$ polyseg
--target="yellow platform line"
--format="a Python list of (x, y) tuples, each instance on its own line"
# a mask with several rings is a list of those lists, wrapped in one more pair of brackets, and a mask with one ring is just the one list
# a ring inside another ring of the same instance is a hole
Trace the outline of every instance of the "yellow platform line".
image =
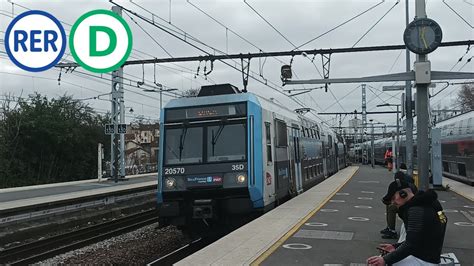
[(358, 169), (342, 184), (331, 194), (318, 206), (314, 209), (308, 214), (298, 223), (270, 247), (250, 264), (252, 266), (257, 266), (261, 264), (265, 260), (279, 247), (289, 238), (298, 231), (303, 224), (308, 220), (318, 211), (352, 178), (358, 172), (360, 168), (356, 168)]

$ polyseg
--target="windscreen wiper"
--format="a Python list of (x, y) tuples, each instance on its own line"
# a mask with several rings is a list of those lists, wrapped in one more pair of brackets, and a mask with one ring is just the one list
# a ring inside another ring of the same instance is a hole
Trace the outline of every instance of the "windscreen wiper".
[(183, 149), (184, 149), (184, 143), (187, 131), (187, 127), (185, 125), (182, 130), (182, 132), (180, 138), (179, 155), (179, 160), (181, 161)]
[(212, 156), (215, 156), (215, 145), (222, 132), (224, 127), (225, 127), (225, 124), (221, 124), (219, 127), (219, 128), (215, 136), (214, 135), (214, 131), (212, 131)]

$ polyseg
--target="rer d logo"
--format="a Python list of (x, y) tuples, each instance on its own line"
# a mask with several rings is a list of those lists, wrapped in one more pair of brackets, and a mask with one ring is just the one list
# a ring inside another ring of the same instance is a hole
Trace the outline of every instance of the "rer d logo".
[(118, 69), (129, 57), (132, 47), (132, 35), (129, 27), (123, 18), (111, 11), (105, 10), (93, 10), (81, 16), (72, 27), (69, 39), (69, 44), (71, 52), (75, 60), (84, 68), (93, 72), (104, 73)]
[[(128, 58), (132, 48), (132, 36), (130, 28), (122, 18), (111, 11), (105, 10), (94, 10), (83, 15), (76, 21), (71, 30), (69, 38), (69, 48), (76, 62), (89, 71), (103, 73), (117, 70)], [(32, 10), (23, 13), (14, 18), (7, 28), (4, 39), (6, 51), (11, 60), (19, 67), (27, 71), (36, 72), (44, 71), (56, 65), (61, 59), (64, 53), (67, 41), (64, 29), (58, 20), (49, 13), (38, 10)]]

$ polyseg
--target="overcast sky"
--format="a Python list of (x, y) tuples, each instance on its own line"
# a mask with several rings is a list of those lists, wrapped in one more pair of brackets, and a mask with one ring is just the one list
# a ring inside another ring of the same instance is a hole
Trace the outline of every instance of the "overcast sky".
[[(153, 18), (158, 23), (175, 29), (179, 28), (217, 51), (205, 47), (206, 52), (219, 54), (218, 50), (227, 53), (247, 53), (291, 50), (320, 35), (321, 37), (305, 45), (299, 49), (315, 49), (355, 47), (403, 44), (403, 32), (405, 28), (405, 0), (397, 1), (340, 0), (286, 1), (238, 0), (206, 1), (198, 0), (162, 0), (158, 1), (116, 1), (120, 4), (147, 18)], [(60, 86), (58, 82), (59, 70), (53, 69), (38, 73), (26, 72), (16, 67), (4, 53), (3, 39), (6, 29), (12, 18), (28, 9), (37, 9), (49, 12), (61, 21), (68, 36), (72, 25), (82, 14), (95, 9), (110, 9), (113, 5), (107, 1), (15, 1), (0, 0), (0, 93), (24, 97), (34, 92), (53, 97), (68, 94), (80, 100), (111, 92), (109, 75), (102, 75), (103, 79), (93, 78), (87, 74), (101, 76), (80, 68), (72, 73), (62, 73)], [(220, 62), (215, 62), (213, 70), (206, 81), (203, 74), (205, 62), (201, 62), (199, 75), (195, 75), (200, 62), (156, 65), (156, 75), (153, 65), (144, 65), (145, 87), (152, 88), (154, 79), (168, 87), (183, 91), (203, 85), (217, 83), (230, 83), (242, 89), (242, 73)], [(204, 53), (134, 16), (124, 12), (123, 16), (131, 28), (133, 35), (133, 50), (129, 60), (205, 55)], [(330, 78), (346, 78), (405, 72), (405, 50), (374, 52), (335, 54), (331, 56)], [(474, 0), (428, 0), (427, 5), (427, 15), (439, 23), (443, 31), (443, 42), (474, 39)], [(348, 112), (361, 109), (361, 90), (359, 84), (332, 84), (329, 88), (331, 92), (317, 90), (295, 97), (305, 105), (319, 112)], [(127, 121), (138, 115), (157, 120), (159, 116), (159, 94), (142, 92), (135, 84), (143, 78), (142, 65), (124, 67), (126, 82), (133, 86), (125, 86), (125, 106), (127, 107)], [(428, 56), (433, 70), (474, 72), (474, 62), (467, 63), (474, 53), (464, 47), (439, 48)], [(280, 66), (290, 63), (291, 57), (251, 59), (251, 75), (260, 80), (262, 75), (276, 89), (302, 89), (302, 85), (281, 87)], [(390, 110), (390, 108), (376, 108), (377, 103), (400, 103), (400, 92), (382, 92), (382, 86), (395, 83), (367, 83), (367, 111)], [(317, 69), (322, 72), (321, 56), (317, 55), (311, 64), (312, 57), (295, 56), (292, 65), (298, 79), (312, 79), (321, 78)], [(284, 95), (250, 78), (248, 87), (249, 91), (281, 103), (293, 109), (301, 107)], [(431, 100), (432, 107), (454, 106), (453, 102), (460, 86), (451, 86)], [(99, 112), (110, 110), (110, 102), (106, 100), (84, 100)], [(367, 118), (394, 125), (395, 115), (374, 115)], [(372, 9), (351, 21), (324, 35), (328, 31), (371, 8)], [(414, 17), (415, 0), (410, 0), (410, 22)], [(68, 47), (62, 61), (68, 62), (72, 59)], [(332, 116), (320, 116), (331, 124), (337, 125)], [(217, 23), (196, 8), (203, 10), (223, 25)], [(283, 35), (282, 36), (261, 18), (259, 14)], [(444, 85), (438, 85), (431, 93), (436, 93)], [(237, 67), (240, 61), (226, 61)], [(169, 101), (171, 97), (163, 96), (163, 103)], [(411, 53), (411, 65), (417, 57)], [(305, 85), (306, 89), (316, 87), (311, 85)], [(346, 117), (344, 122), (345, 126), (350, 117)], [(366, 36), (355, 44), (367, 32)], [(462, 62), (456, 62), (463, 56)], [(133, 107), (134, 113), (128, 112)], [(340, 99), (338, 104), (334, 98)]]

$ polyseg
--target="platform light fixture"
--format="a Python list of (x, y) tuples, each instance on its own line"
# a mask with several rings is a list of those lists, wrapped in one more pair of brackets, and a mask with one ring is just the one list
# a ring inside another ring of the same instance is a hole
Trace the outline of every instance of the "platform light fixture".
[(292, 78), (292, 72), (291, 65), (283, 65), (281, 68), (281, 78), (284, 82), (285, 81)]

